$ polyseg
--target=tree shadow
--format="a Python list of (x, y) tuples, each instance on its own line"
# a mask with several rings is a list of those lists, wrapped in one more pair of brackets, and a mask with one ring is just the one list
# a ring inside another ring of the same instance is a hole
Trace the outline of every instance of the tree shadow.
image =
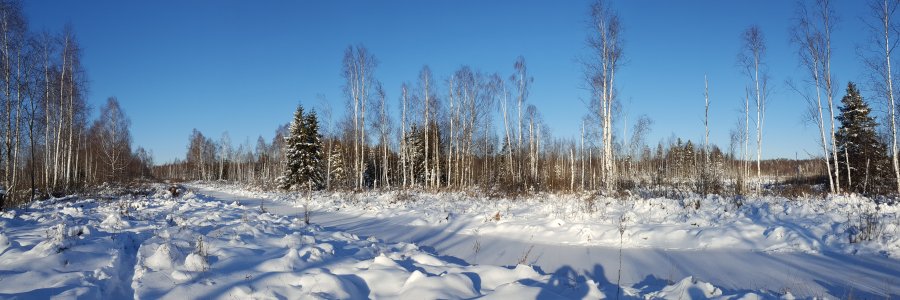
[[(586, 297), (590, 291), (589, 285), (598, 282), (594, 279), (594, 283), (589, 282), (586, 276), (579, 273), (570, 266), (565, 265), (553, 272), (547, 282), (541, 282), (529, 279), (519, 280), (523, 285), (535, 287), (540, 289), (536, 299), (580, 299)], [(595, 270), (599, 269), (602, 275), (602, 266), (596, 265)], [(608, 282), (605, 277), (600, 280)]]
[[(101, 295), (100, 294), (96, 287), (85, 287), (59, 286), (61, 287), (41, 288), (28, 291), (24, 291), (21, 293), (12, 293), (8, 294), (4, 293), (0, 293), (0, 299), (41, 299), (62, 298), (99, 299)], [(77, 292), (85, 290), (86, 292), (82, 294)]]
[(634, 288), (641, 290), (660, 290), (668, 285), (674, 284), (668, 280), (662, 279), (655, 276), (651, 274), (647, 276), (642, 280), (634, 285)]
[(441, 260), (451, 263), (463, 266), (469, 265), (469, 263), (462, 259), (454, 256), (446, 255), (442, 255), (438, 253), (434, 247), (428, 246), (419, 246), (420, 250), (429, 254)]
[(371, 291), (368, 285), (365, 280), (360, 277), (356, 275), (350, 274), (343, 275), (335, 275), (342, 280), (349, 282), (354, 285), (361, 294), (368, 298), (372, 297), (371, 296)]
[(482, 290), (482, 281), (480, 275), (474, 272), (462, 272), (461, 274), (467, 277), (472, 281), (474, 290), (480, 294), (483, 294)]

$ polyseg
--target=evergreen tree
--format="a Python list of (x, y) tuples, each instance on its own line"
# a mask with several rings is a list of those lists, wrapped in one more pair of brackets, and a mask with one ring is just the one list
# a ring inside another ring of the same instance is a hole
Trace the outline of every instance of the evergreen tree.
[(425, 145), (424, 132), (420, 126), (413, 124), (406, 138), (406, 152), (408, 156), (407, 160), (410, 165), (412, 178), (411, 178), (413, 185), (423, 183), (425, 179), (425, 167), (424, 163), (425, 151)]
[(344, 165), (343, 149), (340, 143), (335, 143), (329, 156), (328, 159), (331, 165), (330, 184), (332, 188), (337, 187), (342, 187), (346, 185), (347, 179), (347, 171)]
[(849, 175), (845, 179), (848, 187), (848, 191), (860, 193), (876, 193), (888, 191), (889, 166), (886, 154), (886, 146), (876, 137), (876, 121), (870, 114), (871, 109), (863, 100), (855, 84), (851, 82), (847, 86), (846, 94), (841, 101), (840, 113), (837, 118), (841, 125), (836, 135), (838, 150), (838, 161), (835, 165), (843, 172), (849, 171)]
[(688, 140), (684, 147), (682, 151), (682, 160), (683, 164), (682, 167), (685, 173), (693, 173), (696, 166), (695, 162), (696, 154), (696, 150), (694, 145), (691, 140)]
[[(301, 173), (301, 179), (300, 184), (307, 188), (305, 184), (310, 184), (312, 189), (321, 189), (324, 185), (324, 160), (322, 159), (323, 153), (322, 136), (319, 132), (319, 124), (315, 111), (311, 111), (304, 119), (304, 128), (305, 132), (304, 137), (304, 172)], [(304, 184), (303, 177), (306, 179)]]
[(322, 184), (321, 136), (318, 131), (318, 122), (315, 113), (305, 114), (301, 104), (295, 113), (294, 118), (290, 125), (288, 135), (285, 139), (285, 162), (283, 175), (278, 178), (278, 183), (281, 188), (287, 190), (292, 188), (313, 189), (320, 189)]

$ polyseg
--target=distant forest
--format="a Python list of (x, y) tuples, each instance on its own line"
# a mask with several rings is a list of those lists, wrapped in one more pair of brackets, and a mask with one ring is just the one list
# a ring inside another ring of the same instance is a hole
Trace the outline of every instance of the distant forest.
[[(332, 190), (405, 189), (472, 191), (503, 195), (523, 193), (596, 191), (608, 194), (626, 192), (678, 193), (683, 192), (731, 195), (776, 193), (791, 196), (854, 192), (871, 195), (896, 194), (900, 189), (900, 174), (897, 163), (897, 137), (891, 57), (898, 28), (893, 18), (897, 1), (874, 1), (868, 21), (873, 22), (871, 45), (862, 62), (871, 68), (871, 84), (876, 93), (863, 98), (854, 84), (833, 83), (831, 40), (836, 14), (829, 0), (799, 1), (791, 32), (797, 59), (808, 71), (806, 81), (784, 83), (809, 105), (809, 119), (819, 133), (808, 138), (820, 141), (820, 152), (804, 154), (815, 158), (763, 160), (766, 106), (773, 83), (766, 67), (767, 41), (759, 26), (750, 26), (734, 35), (742, 41), (735, 72), (746, 75), (746, 96), (741, 104), (743, 110), (727, 146), (709, 143), (709, 97), (696, 99), (706, 103), (704, 140), (694, 141), (675, 137), (654, 144), (645, 140), (654, 122), (646, 116), (635, 120), (623, 120), (616, 79), (625, 50), (622, 41), (626, 33), (617, 12), (605, 1), (597, 1), (584, 11), (591, 26), (585, 37), (592, 58), (583, 62), (585, 85), (591, 88), (590, 102), (580, 111), (583, 126), (578, 139), (553, 137), (536, 106), (529, 104), (529, 92), (533, 77), (523, 56), (511, 61), (510, 71), (491, 73), (463, 65), (452, 73), (437, 77), (426, 64), (413, 81), (397, 87), (399, 97), (390, 100), (377, 76), (378, 58), (363, 45), (347, 46), (342, 65), (345, 104), (343, 118), (333, 119), (333, 108), (324, 100), (314, 113), (321, 145), (311, 160), (302, 164), (316, 170), (315, 181), (302, 186)], [(299, 126), (296, 121), (279, 128), (271, 142), (260, 136), (255, 145), (245, 144), (234, 149), (227, 134), (218, 140), (193, 131), (185, 160), (154, 167), (155, 177), (182, 180), (223, 180), (244, 182), (265, 188), (279, 187), (279, 177), (292, 176), (287, 166), (298, 163), (288, 159), (293, 126)], [(871, 115), (872, 105), (889, 113), (884, 118)], [(399, 114), (393, 116), (387, 106), (394, 105)]]
[[(625, 51), (623, 26), (617, 12), (605, 1), (596, 1), (584, 10), (590, 25), (585, 37), (590, 59), (582, 60), (585, 81), (572, 84), (589, 87), (591, 97), (583, 109), (573, 109), (573, 115), (582, 118), (582, 129), (577, 138), (553, 137), (538, 108), (528, 101), (533, 77), (523, 56), (510, 60), (510, 70), (489, 73), (466, 65), (449, 74), (434, 75), (426, 64), (412, 80), (396, 88), (398, 97), (388, 100), (386, 88), (378, 79), (379, 59), (363, 45), (347, 46), (342, 64), (345, 107), (332, 108), (326, 100), (315, 108), (299, 109), (292, 124), (277, 128), (274, 138), (234, 146), (227, 133), (216, 139), (193, 130), (185, 159), (155, 165), (149, 152), (140, 147), (133, 149), (129, 120), (114, 96), (107, 99), (94, 119), (86, 102), (89, 80), (80, 59), (83, 51), (71, 25), (56, 32), (30, 31), (19, 0), (1, 0), (0, 9), (0, 207), (8, 207), (36, 199), (79, 192), (107, 183), (120, 185), (152, 180), (221, 180), (241, 182), (264, 188), (278, 187), (337, 190), (385, 190), (474, 191), (496, 196), (544, 192), (596, 192), (609, 195), (693, 193), (729, 195), (776, 194), (794, 197), (854, 192), (869, 195), (896, 195), (900, 190), (893, 55), (900, 32), (894, 17), (899, 1), (871, 1), (871, 14), (863, 17), (870, 25), (871, 39), (859, 62), (869, 67), (872, 95), (861, 95), (855, 84), (833, 83), (831, 35), (836, 14), (829, 0), (800, 1), (790, 30), (797, 61), (808, 71), (803, 81), (784, 83), (807, 103), (809, 120), (817, 129), (818, 153), (807, 153), (804, 160), (763, 160), (765, 120), (769, 92), (775, 84), (766, 69), (767, 40), (759, 27), (750, 26), (734, 35), (742, 41), (735, 72), (746, 75), (746, 96), (727, 145), (710, 143), (708, 124), (710, 97), (695, 99), (706, 103), (704, 140), (691, 140), (674, 137), (654, 144), (646, 140), (654, 121), (646, 116), (633, 120), (623, 120), (617, 77)], [(298, 166), (310, 171), (299, 180), (296, 171)], [(301, 147), (290, 140), (316, 145)], [(345, 110), (337, 119), (333, 109)]]

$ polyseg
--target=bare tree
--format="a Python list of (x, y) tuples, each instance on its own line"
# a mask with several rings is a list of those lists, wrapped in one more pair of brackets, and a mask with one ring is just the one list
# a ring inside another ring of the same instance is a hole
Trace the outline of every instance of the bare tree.
[[(16, 196), (18, 161), (18, 154), (21, 143), (21, 120), (23, 113), (23, 99), (20, 87), (18, 89), (16, 73), (21, 70), (22, 66), (18, 60), (22, 57), (27, 24), (22, 13), (22, 4), (18, 1), (1, 1), (0, 6), (0, 48), (0, 69), (2, 73), (3, 97), (1, 101), (5, 128), (0, 128), (0, 132), (3, 136), (3, 146), (0, 150), (0, 159), (3, 163), (3, 181), (0, 186), (5, 186), (7, 196), (12, 198)], [(19, 93), (18, 97), (13, 93)], [(0, 208), (4, 204), (0, 203)]]
[[(516, 88), (516, 94), (518, 114), (517, 139), (516, 149), (515, 147), (516, 156), (518, 160), (515, 172), (517, 174), (521, 174), (523, 169), (522, 152), (523, 148), (522, 143), (524, 128), (523, 110), (529, 93), (529, 85), (533, 82), (533, 78), (528, 74), (526, 61), (523, 56), (518, 56), (514, 64), (515, 73), (511, 76), (511, 80), (513, 81)], [(526, 181), (522, 181), (523, 184), (527, 185)], [(523, 178), (517, 178), (520, 180)]]
[(422, 103), (424, 123), (424, 129), (425, 151), (424, 159), (425, 173), (425, 187), (432, 187), (436, 185), (438, 159), (434, 154), (437, 150), (432, 145), (434, 138), (431, 133), (431, 125), (435, 114), (431, 111), (435, 109), (434, 101), (435, 103), (433, 88), (433, 76), (428, 66), (423, 66), (419, 76), (419, 88), (422, 95)]
[[(831, 193), (839, 192), (840, 188), (839, 176), (840, 170), (835, 167), (832, 175), (832, 161), (836, 162), (835, 142), (833, 93), (830, 66), (831, 51), (830, 46), (830, 35), (834, 25), (832, 18), (834, 14), (830, 6), (830, 0), (817, 0), (812, 11), (804, 2), (798, 2), (796, 22), (792, 30), (792, 42), (798, 46), (798, 53), (802, 66), (808, 71), (810, 84), (814, 87), (815, 95), (813, 96), (803, 92), (791, 82), (787, 83), (806, 100), (810, 111), (810, 115), (819, 129), (820, 139), (828, 176)], [(824, 88), (831, 129), (826, 131), (826, 121), (823, 111), (822, 91)]]
[(705, 74), (704, 79), (705, 87), (704, 92), (705, 104), (704, 117), (705, 137), (704, 141), (705, 163), (708, 163), (709, 157), (708, 152), (709, 154), (709, 108), (710, 104), (709, 95), (709, 84), (707, 76)]
[(408, 148), (406, 143), (407, 141), (407, 129), (408, 123), (407, 116), (409, 92), (407, 83), (403, 83), (401, 86), (401, 104), (402, 110), (401, 115), (400, 144), (400, 153), (403, 184), (402, 183), (403, 188), (409, 187), (411, 175), (409, 170), (413, 168), (410, 167)]
[(447, 80), (448, 86), (448, 101), (449, 109), (448, 113), (449, 125), (448, 141), (447, 170), (447, 176), (446, 185), (449, 189), (453, 183), (454, 168), (453, 165), (454, 145), (457, 146), (456, 152), (458, 156), (459, 150), (458, 148), (460, 143), (457, 136), (459, 135), (458, 130), (454, 132), (455, 125), (459, 124), (460, 114), (460, 108), (461, 104), (457, 104), (457, 95), (462, 94), (456, 87), (458, 71)]
[(495, 74), (491, 79), (492, 84), (496, 90), (497, 89), (500, 94), (501, 100), (499, 100), (501, 104), (500, 108), (503, 115), (506, 156), (506, 166), (507, 174), (502, 174), (512, 179), (515, 175), (515, 171), (513, 159), (513, 143), (512, 145), (513, 134), (510, 123), (509, 110), (509, 100), (510, 96), (506, 86), (499, 75)]
[(900, 32), (900, 25), (893, 18), (900, 4), (899, 0), (871, 0), (869, 3), (871, 18), (874, 22), (866, 21), (871, 33), (871, 48), (868, 53), (860, 52), (866, 64), (871, 71), (871, 81), (873, 88), (884, 102), (887, 126), (890, 131), (890, 142), (891, 156), (896, 185), (896, 192), (900, 194), (900, 165), (898, 165), (898, 147), (897, 110), (892, 70), (892, 56), (900, 40), (898, 36)]
[(370, 54), (364, 46), (349, 46), (345, 52), (342, 75), (346, 82), (344, 90), (349, 102), (348, 109), (352, 107), (353, 133), (353, 156), (354, 160), (353, 169), (355, 176), (356, 189), (362, 189), (364, 184), (365, 162), (365, 156), (367, 151), (368, 141), (365, 130), (366, 126), (365, 120), (366, 110), (366, 105), (369, 100), (370, 90), (374, 85), (375, 81), (374, 76), (374, 72), (378, 63), (374, 56)]
[(27, 91), (29, 100), (28, 113), (29, 159), (31, 163), (30, 172), (30, 195), (29, 200), (35, 199), (37, 193), (36, 172), (37, 172), (35, 151), (37, 147), (35, 136), (37, 128), (40, 124), (36, 123), (41, 112), (40, 98), (41, 79), (40, 74), (37, 69), (45, 51), (49, 50), (49, 45), (43, 43), (39, 37), (32, 36), (28, 41), (29, 54), (24, 57), (26, 61), (23, 65), (27, 67), (24, 76), (19, 76), (25, 80), (20, 80), (19, 90)]
[(603, 183), (606, 191), (611, 191), (615, 188), (616, 175), (613, 139), (613, 105), (616, 98), (614, 85), (616, 73), (621, 65), (621, 59), (623, 55), (623, 41), (621, 36), (622, 28), (618, 14), (609, 7), (609, 3), (602, 0), (598, 0), (591, 6), (590, 15), (591, 34), (588, 39), (588, 44), (594, 54), (587, 67), (588, 73), (586, 77), (593, 92), (593, 97), (597, 103), (595, 107), (598, 111), (597, 115), (601, 130)]
[(386, 93), (380, 83), (376, 83), (375, 90), (377, 96), (375, 106), (378, 109), (374, 111), (374, 115), (372, 119), (372, 127), (379, 135), (379, 142), (381, 149), (381, 168), (380, 181), (383, 188), (390, 188), (390, 164), (389, 160), (390, 142), (390, 134), (392, 125), (388, 110)]
[(749, 77), (751, 81), (750, 88), (753, 92), (755, 101), (756, 115), (756, 153), (757, 177), (761, 176), (762, 133), (768, 91), (767, 82), (767, 73), (764, 60), (765, 59), (766, 47), (764, 36), (761, 30), (758, 26), (751, 26), (743, 32), (741, 37), (743, 44), (741, 52), (739, 56), (739, 63), (744, 69), (745, 74)]
[(131, 138), (129, 131), (130, 121), (122, 110), (118, 100), (114, 97), (110, 97), (105, 104), (101, 107), (100, 116), (95, 124), (100, 137), (100, 146), (102, 153), (102, 159), (106, 166), (106, 178), (110, 181), (119, 181), (124, 173), (131, 154), (130, 146)]

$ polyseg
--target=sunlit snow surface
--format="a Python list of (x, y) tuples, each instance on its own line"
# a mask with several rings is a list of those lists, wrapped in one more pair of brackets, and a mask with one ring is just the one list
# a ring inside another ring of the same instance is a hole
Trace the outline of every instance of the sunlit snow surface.
[[(0, 214), (0, 298), (39, 299), (57, 298), (154, 299), (298, 299), (395, 299), (491, 298), (498, 299), (617, 298), (690, 298), (893, 297), (900, 295), (900, 269), (896, 207), (876, 206), (864, 198), (840, 197), (827, 201), (749, 200), (739, 209), (715, 208), (724, 199), (706, 198), (699, 209), (681, 206), (680, 201), (663, 199), (633, 201), (597, 200), (594, 211), (587, 212), (578, 196), (551, 196), (517, 200), (471, 199), (455, 194), (413, 195), (412, 200), (398, 201), (395, 193), (357, 196), (318, 194), (308, 202), (298, 195), (249, 192), (233, 186), (193, 185), (193, 192), (174, 198), (162, 191), (148, 197), (105, 200), (55, 199)], [(843, 225), (852, 211), (875, 210), (886, 222), (879, 240), (849, 244)], [(312, 226), (303, 222), (304, 203), (312, 210)], [(619, 268), (620, 236), (623, 249)]]

